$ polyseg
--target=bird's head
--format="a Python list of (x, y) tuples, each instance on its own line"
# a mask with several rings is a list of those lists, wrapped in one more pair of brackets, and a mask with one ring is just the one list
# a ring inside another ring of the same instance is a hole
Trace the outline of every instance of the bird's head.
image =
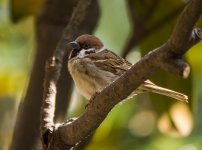
[(103, 48), (103, 44), (100, 39), (95, 36), (86, 34), (85, 34), (83, 35), (82, 35), (76, 38), (76, 40), (69, 43), (69, 44), (72, 48), (72, 50), (70, 54), (69, 59), (79, 56), (77, 57), (83, 57), (91, 53), (95, 53)]

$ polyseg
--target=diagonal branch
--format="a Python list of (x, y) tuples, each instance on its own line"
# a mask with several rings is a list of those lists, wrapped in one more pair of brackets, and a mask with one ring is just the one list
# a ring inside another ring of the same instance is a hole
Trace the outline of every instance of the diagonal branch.
[[(141, 42), (144, 38), (148, 36), (155, 31), (163, 26), (168, 22), (178, 15), (183, 9), (185, 5), (181, 5), (170, 13), (165, 16), (161, 19), (160, 19), (149, 27), (147, 28), (143, 28), (142, 24), (145, 23), (143, 24), (147, 23), (145, 21), (147, 20), (143, 19), (140, 25), (139, 21), (133, 17), (133, 32), (131, 36), (126, 44), (124, 50), (123, 48), (122, 56), (125, 57), (137, 43)], [(131, 11), (130, 13), (132, 13)]]
[[(60, 135), (61, 139), (69, 145), (73, 145), (88, 135), (96, 129), (102, 122), (113, 107), (124, 99), (133, 91), (145, 80), (154, 73), (157, 69), (167, 67), (163, 64), (176, 65), (171, 68), (177, 71), (170, 70), (169, 68), (165, 69), (176, 73), (184, 78), (188, 76), (189, 72), (188, 70), (189, 66), (181, 68), (181, 63), (184, 63), (181, 58), (185, 51), (198, 42), (202, 37), (200, 36), (201, 32), (199, 29), (193, 29), (195, 23), (199, 17), (201, 13), (202, 9), (202, 0), (192, 0), (187, 6), (182, 13), (170, 39), (164, 44), (160, 47), (146, 55), (137, 63), (115, 82), (110, 85), (106, 88), (98, 95), (95, 98), (89, 105), (85, 113), (77, 119), (71, 123), (69, 123), (58, 128), (55, 132), (55, 134)], [(177, 63), (169, 63), (173, 61)], [(174, 42), (179, 41), (181, 42)]]
[[(145, 56), (122, 76), (115, 82), (106, 88), (89, 104), (87, 109), (85, 113), (72, 123), (59, 127), (57, 131), (59, 135), (65, 135), (61, 137), (63, 141), (69, 143), (67, 144), (73, 145), (95, 130), (102, 122), (113, 107), (124, 99), (133, 91), (145, 80), (151, 76), (155, 71), (161, 67), (163, 68), (165, 62), (168, 64), (169, 62), (166, 62), (164, 58), (169, 58), (169, 61), (175, 60), (171, 57), (172, 53), (169, 44), (164, 44), (163, 46), (158, 48), (154, 51)], [(189, 67), (181, 68), (181, 63), (184, 60), (180, 60), (176, 65), (175, 70), (177, 71), (168, 70), (171, 68), (165, 69), (171, 72), (175, 72), (184, 77), (184, 78), (188, 76), (189, 72)], [(199, 41), (202, 37), (197, 37), (196, 41)], [(191, 46), (191, 43), (186, 43), (190, 46)], [(160, 64), (162, 61), (162, 65)], [(202, 31), (197, 31), (200, 32)], [(193, 42), (192, 45), (193, 47)]]
[[(124, 99), (144, 81), (158, 69), (160, 68), (176, 74), (185, 78), (189, 75), (189, 66), (181, 59), (184, 53), (192, 46), (202, 39), (202, 32), (198, 29), (193, 29), (194, 25), (201, 14), (202, 10), (202, 0), (192, 0), (183, 11), (179, 19), (169, 40), (160, 47), (146, 55), (137, 63), (133, 66), (122, 76), (116, 81), (107, 87), (99, 94), (95, 98), (88, 106), (85, 112), (79, 118), (56, 127), (52, 121), (52, 111), (44, 111), (47, 109), (42, 109), (42, 136), (47, 137), (47, 144), (49, 145), (49, 149), (69, 149), (74, 146), (89, 135), (91, 135), (102, 122), (113, 107)], [(54, 56), (48, 64), (45, 82), (46, 84), (44, 94), (44, 104), (45, 108), (54, 110), (53, 106), (55, 97), (55, 87), (61, 66), (61, 61), (65, 54), (65, 51), (61, 51), (64, 47), (67, 41), (75, 37), (78, 30), (76, 27), (84, 17), (81, 15), (77, 18), (76, 13), (85, 13), (91, 0), (80, 0), (78, 5), (74, 12), (72, 19), (67, 27), (61, 40), (54, 54)]]

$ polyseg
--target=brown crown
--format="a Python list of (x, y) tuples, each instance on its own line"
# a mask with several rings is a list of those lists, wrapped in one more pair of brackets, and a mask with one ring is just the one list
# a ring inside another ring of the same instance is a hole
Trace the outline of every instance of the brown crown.
[(78, 39), (74, 40), (80, 44), (87, 44), (91, 47), (97, 49), (101, 49), (103, 46), (103, 44), (101, 40), (95, 36), (86, 34), (84, 34), (82, 35), (76, 38)]

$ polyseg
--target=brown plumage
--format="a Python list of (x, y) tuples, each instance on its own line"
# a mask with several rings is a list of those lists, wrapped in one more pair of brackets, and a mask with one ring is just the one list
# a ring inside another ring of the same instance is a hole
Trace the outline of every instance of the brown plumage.
[[(113, 52), (103, 48), (103, 44), (97, 37), (90, 35), (83, 35), (79, 37), (71, 44), (73, 48), (72, 53), (71, 51), (70, 58), (68, 64), (68, 68), (73, 79), (75, 83), (81, 94), (85, 97), (90, 100), (93, 95), (97, 92), (101, 92), (106, 86), (110, 84), (117, 79), (127, 71), (132, 65), (131, 63), (119, 56), (114, 53)], [(164, 88), (158, 86), (147, 79), (144, 83), (139, 86), (137, 90), (132, 93), (134, 94), (144, 92), (151, 92), (171, 97), (175, 99), (187, 102), (188, 98), (186, 95)], [(74, 52), (74, 57), (71, 56)]]

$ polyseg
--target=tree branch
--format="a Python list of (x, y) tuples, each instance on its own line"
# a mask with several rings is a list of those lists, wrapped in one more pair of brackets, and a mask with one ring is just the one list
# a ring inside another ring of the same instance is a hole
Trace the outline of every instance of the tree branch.
[[(69, 50), (65, 49), (66, 45), (67, 42), (72, 40), (80, 34), (87, 32), (89, 28), (92, 29), (94, 25), (92, 22), (93, 18), (94, 17), (90, 18), (92, 20), (87, 19), (85, 20), (86, 16), (89, 11), (88, 10), (96, 9), (97, 12), (99, 9), (98, 7), (94, 7), (91, 9), (89, 9), (92, 3), (96, 3), (97, 5), (97, 1), (87, 0), (89, 1), (83, 0), (79, 0), (78, 4), (73, 13), (68, 25), (67, 25), (65, 29), (62, 37), (59, 42), (53, 55), (53, 57), (47, 61), (46, 66), (45, 78), (44, 85), (44, 94), (42, 107), (41, 112), (41, 136), (43, 140), (44, 144), (44, 148), (47, 148), (50, 138), (52, 132), (55, 127), (54, 120), (55, 105), (56, 93), (57, 93), (56, 88), (57, 83), (59, 78), (64, 56), (68, 54)], [(86, 20), (89, 20), (90, 22), (89, 26), (84, 27), (84, 22), (86, 22)], [(95, 11), (94, 15), (96, 18), (97, 16), (96, 21), (98, 17), (97, 13)], [(81, 26), (83, 26), (82, 30), (80, 25)], [(63, 145), (64, 147), (68, 148), (67, 147)]]
[[(72, 80), (70, 76), (67, 68), (67, 64), (69, 53), (69, 51), (67, 51), (67, 55), (63, 58), (62, 70), (61, 68), (60, 74), (61, 74), (59, 79), (57, 83), (57, 88), (56, 103), (55, 118), (55, 122), (64, 122), (65, 120), (66, 112), (68, 112), (68, 108), (71, 98), (72, 87), (71, 89)], [(100, 12), (100, 10), (99, 5), (97, 0), (94, 0), (90, 5), (86, 15), (85, 19), (79, 25), (79, 27), (77, 27), (79, 30), (78, 34), (88, 33), (92, 34), (97, 24), (99, 18)], [(70, 6), (68, 6), (72, 8), (71, 9), (75, 7)], [(72, 1), (76, 2), (74, 0)], [(66, 22), (65, 26), (67, 24)]]
[[(185, 5), (181, 5), (170, 13), (162, 18), (163, 19), (160, 19), (149, 27), (150, 28), (143, 28), (143, 27), (136, 18), (133, 17), (133, 21), (132, 19), (133, 25), (133, 32), (131, 36), (126, 44), (125, 48), (123, 49), (122, 56), (125, 57), (136, 44), (137, 46), (137, 43), (141, 42), (144, 38), (148, 36), (155, 31), (163, 26), (168, 22), (174, 18), (178, 14), (182, 11)], [(145, 24), (149, 21), (145, 19), (143, 19), (142, 21), (142, 25), (143, 23)], [(130, 13), (136, 13), (133, 11), (135, 10), (131, 11), (132, 8), (129, 7), (130, 11)]]
[[(53, 118), (51, 114), (53, 109), (49, 111), (42, 110), (42, 135), (48, 135), (47, 143), (48, 143), (50, 149), (69, 149), (74, 146), (89, 135), (91, 135), (102, 122), (113, 107), (127, 97), (133, 91), (145, 80), (159, 68), (172, 72), (185, 78), (189, 75), (189, 68), (181, 58), (184, 53), (201, 39), (201, 31), (198, 29), (193, 29), (195, 23), (201, 14), (202, 9), (202, 0), (192, 0), (187, 6), (182, 13), (169, 40), (160, 47), (146, 55), (138, 62), (129, 69), (124, 75), (107, 87), (91, 101), (86, 110), (79, 118), (74, 120), (71, 122), (64, 123), (63, 125), (56, 126), (52, 121)], [(55, 87), (61, 66), (61, 62), (65, 52), (60, 50), (64, 48), (67, 41), (75, 37), (78, 30), (77, 27), (79, 23), (84, 17), (84, 15), (79, 15), (78, 17), (75, 15), (85, 13), (91, 0), (88, 1), (84, 0), (80, 0), (78, 5), (74, 12), (74, 13), (70, 22), (65, 30), (63, 37), (59, 43), (53, 58), (48, 64), (45, 82), (46, 83), (44, 95), (44, 102), (43, 106), (48, 109), (54, 105), (55, 93)]]
[[(38, 150), (42, 149), (42, 144), (40, 138), (40, 108), (42, 104), (43, 90), (43, 80), (45, 75), (44, 70), (45, 63), (47, 59), (51, 56), (58, 42), (62, 35), (64, 29), (69, 20), (70, 16), (72, 15), (73, 9), (78, 0), (45, 0), (43, 7), (39, 14), (36, 17), (35, 23), (36, 41), (36, 47), (34, 59), (29, 81), (25, 96), (20, 104), (14, 130), (12, 142), (10, 148), (12, 150), (17, 150), (15, 149), (23, 150), (34, 149)], [(60, 88), (64, 84), (71, 86), (71, 81), (68, 82), (68, 73), (63, 80), (67, 81), (57, 85), (57, 88)], [(58, 97), (63, 97), (63, 104), (69, 102), (64, 100), (68, 93), (68, 88), (65, 94), (61, 92), (57, 93)], [(56, 114), (55, 118), (58, 118), (58, 115)], [(24, 141), (26, 136), (26, 142)], [(67, 70), (65, 66), (66, 72)]]
[[(201, 31), (197, 29), (192, 30), (195, 23), (199, 17), (201, 13), (202, 9), (202, 0), (192, 0), (187, 6), (182, 13), (170, 39), (165, 44), (153, 51), (146, 55), (122, 76), (115, 82), (110, 85), (106, 88), (98, 95), (95, 98), (89, 105), (84, 114), (74, 121), (65, 125), (59, 127), (55, 132), (60, 136), (63, 141), (70, 145), (73, 145), (92, 132), (99, 126), (113, 107), (128, 96), (131, 92), (135, 90), (138, 86), (158, 69), (161, 68), (180, 75), (184, 78), (188, 76), (188, 72), (185, 76), (182, 72), (186, 72), (187, 67), (182, 68), (181, 62), (184, 60), (180, 60), (180, 63), (173, 63), (176, 65), (175, 68), (171, 62), (177, 58), (180, 59), (184, 53), (187, 50), (201, 39), (201, 35)], [(169, 64), (170, 68), (169, 67), (165, 69), (166, 65), (163, 64)], [(171, 69), (175, 69), (177, 71), (169, 70)], [(186, 23), (190, 21), (193, 23)], [(175, 42), (179, 40), (181, 42)], [(193, 39), (193, 41), (188, 39)]]

